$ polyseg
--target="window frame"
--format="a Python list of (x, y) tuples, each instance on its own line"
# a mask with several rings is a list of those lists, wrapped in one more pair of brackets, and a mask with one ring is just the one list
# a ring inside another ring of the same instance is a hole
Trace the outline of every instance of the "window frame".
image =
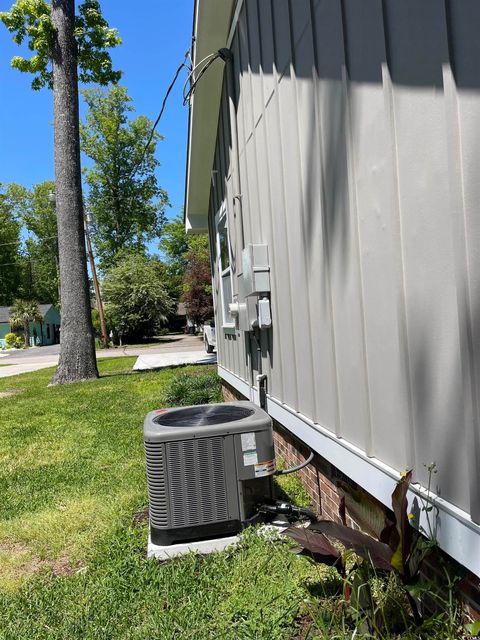
[[(233, 302), (233, 289), (232, 256), (228, 220), (227, 209), (224, 203), (215, 216), (215, 235), (216, 243), (217, 265), (219, 280), (219, 285), (221, 304), (221, 311), (222, 329), (235, 329), (235, 322), (228, 313), (225, 298), (224, 285), (224, 280), (228, 275), (230, 279), (231, 300), (227, 303)], [(220, 238), (220, 230), (223, 223), (226, 233), (226, 241), (229, 263), (227, 267), (223, 268), (222, 259), (222, 250)]]

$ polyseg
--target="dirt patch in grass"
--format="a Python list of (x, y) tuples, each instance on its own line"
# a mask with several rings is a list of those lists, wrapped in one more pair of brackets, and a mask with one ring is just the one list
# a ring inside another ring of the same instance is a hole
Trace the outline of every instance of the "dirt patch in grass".
[(7, 541), (0, 542), (0, 553), (10, 554), (15, 555), (26, 553), (29, 551), (29, 548), (25, 545), (21, 543), (5, 540)]
[(19, 389), (11, 389), (13, 390), (0, 391), (0, 399), (1, 399), (13, 396), (18, 395), (23, 392)]
[(149, 520), (149, 509), (148, 505), (147, 505), (133, 515), (133, 525), (134, 527), (138, 527)]
[(0, 557), (4, 556), (3, 568), (7, 575), (16, 580), (28, 577), (40, 571), (45, 565), (45, 561), (34, 556), (32, 551), (27, 545), (17, 542), (7, 540), (0, 543)]
[(84, 564), (80, 561), (72, 562), (68, 557), (64, 556), (54, 559), (41, 559), (36, 556), (31, 548), (22, 543), (7, 540), (0, 543), (0, 555), (6, 557), (10, 566), (6, 568), (12, 579), (16, 581), (31, 577), (35, 574), (42, 572), (50, 572), (56, 577), (63, 577), (71, 575), (80, 571), (84, 568)]
[(61, 557), (54, 561), (55, 562), (48, 563), (54, 576), (59, 577), (63, 577), (71, 575), (81, 572), (85, 567), (84, 563), (79, 561), (72, 563), (68, 557)]
[(292, 640), (304, 640), (308, 638), (313, 625), (313, 622), (310, 616), (305, 615), (300, 618), (297, 621), (299, 628), (297, 633)]

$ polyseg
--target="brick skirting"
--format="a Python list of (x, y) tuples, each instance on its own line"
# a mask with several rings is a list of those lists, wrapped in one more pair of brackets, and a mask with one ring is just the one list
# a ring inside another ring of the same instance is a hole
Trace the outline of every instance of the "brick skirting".
[[(320, 518), (343, 522), (352, 527), (370, 533), (369, 529), (379, 525), (378, 517), (379, 511), (389, 512), (385, 507), (320, 455), (315, 454), (313, 462), (297, 473), (311, 498), (312, 508)], [(461, 577), (461, 581), (457, 583), (457, 592), (463, 604), (465, 612), (470, 619), (480, 619), (480, 580), (441, 551), (436, 551), (426, 560), (424, 570), (425, 578), (443, 583), (445, 577), (444, 570), (440, 565), (449, 567), (449, 574)], [(273, 423), (275, 452), (278, 459), (282, 459), (287, 468), (297, 466), (307, 458), (310, 453), (309, 448), (274, 419)], [(361, 502), (364, 508), (361, 521), (355, 521), (348, 512), (348, 507), (342, 499), (345, 494), (340, 487), (347, 485), (354, 494), (361, 495)], [(247, 399), (226, 381), (222, 381), (224, 401), (243, 400)], [(443, 560), (442, 564), (438, 560), (439, 556)]]

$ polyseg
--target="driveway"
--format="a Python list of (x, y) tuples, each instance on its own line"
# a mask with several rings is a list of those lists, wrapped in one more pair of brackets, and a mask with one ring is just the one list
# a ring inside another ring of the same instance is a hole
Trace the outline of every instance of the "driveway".
[[(6, 377), (50, 367), (58, 365), (60, 345), (39, 347), (7, 352), (0, 352), (0, 377)], [(158, 343), (151, 346), (116, 347), (96, 352), (97, 358), (110, 357), (137, 356), (145, 354), (172, 354), (180, 352), (204, 351), (203, 341), (201, 337), (179, 334), (170, 334), (161, 338)]]

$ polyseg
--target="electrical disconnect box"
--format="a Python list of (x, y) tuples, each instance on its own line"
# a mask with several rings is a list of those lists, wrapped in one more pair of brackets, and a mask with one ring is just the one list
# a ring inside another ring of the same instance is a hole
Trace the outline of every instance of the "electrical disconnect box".
[(270, 292), (270, 282), (268, 252), (268, 248), (266, 244), (248, 244), (242, 252), (243, 289), (245, 297), (254, 296)]
[(229, 306), (230, 314), (235, 318), (236, 326), (239, 330), (248, 332), (257, 329), (268, 329), (271, 325), (271, 318), (270, 301), (268, 295), (270, 291), (270, 282), (268, 252), (268, 247), (264, 244), (248, 244), (242, 252), (242, 272), (238, 279), (238, 300)]

